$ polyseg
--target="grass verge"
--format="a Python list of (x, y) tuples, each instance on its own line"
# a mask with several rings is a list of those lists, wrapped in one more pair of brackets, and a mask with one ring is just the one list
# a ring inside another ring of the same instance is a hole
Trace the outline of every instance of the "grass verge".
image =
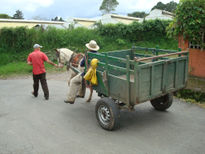
[[(19, 75), (23, 75), (32, 74), (32, 66), (28, 65), (24, 62), (17, 62), (15, 63), (11, 63), (4, 65), (0, 66), (0, 78), (6, 78), (12, 76)], [(45, 67), (47, 72), (61, 72), (66, 70), (64, 69), (58, 69), (47, 63), (45, 63)]]
[(183, 90), (179, 90), (176, 94), (176, 97), (182, 99), (187, 102), (190, 103), (196, 104), (204, 108), (205, 108), (205, 93), (204, 93), (200, 91), (196, 91), (188, 89), (181, 89)]

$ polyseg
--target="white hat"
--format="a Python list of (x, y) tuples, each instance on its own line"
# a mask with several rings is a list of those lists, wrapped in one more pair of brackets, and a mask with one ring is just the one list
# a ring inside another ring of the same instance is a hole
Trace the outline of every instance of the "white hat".
[(93, 51), (97, 51), (101, 48), (97, 45), (96, 41), (92, 40), (88, 43), (84, 45), (89, 49)]
[(35, 49), (37, 48), (41, 48), (43, 47), (38, 44), (34, 44), (33, 48)]

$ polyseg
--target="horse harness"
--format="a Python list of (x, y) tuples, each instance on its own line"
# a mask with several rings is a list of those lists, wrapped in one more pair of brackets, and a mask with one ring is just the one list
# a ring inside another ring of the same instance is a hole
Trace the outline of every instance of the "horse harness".
[(70, 67), (70, 63), (73, 67), (76, 67), (77, 68), (81, 60), (84, 56), (80, 53), (76, 54), (77, 53), (73, 53), (71, 56), (70, 60), (66, 63), (67, 69), (68, 71)]

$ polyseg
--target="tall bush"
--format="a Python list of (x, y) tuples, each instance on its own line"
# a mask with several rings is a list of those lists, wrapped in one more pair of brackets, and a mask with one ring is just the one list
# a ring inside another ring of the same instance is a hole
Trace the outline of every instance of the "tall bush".
[[(48, 27), (47, 29), (35, 28), (29, 29), (25, 27), (13, 28), (6, 28), (0, 29), (0, 53), (8, 53), (12, 55), (14, 53), (20, 53), (21, 57), (17, 56), (14, 58), (22, 59), (23, 55), (27, 55), (32, 49), (33, 44), (38, 43), (44, 46), (43, 51), (47, 51), (56, 48), (60, 48), (65, 47), (75, 51), (83, 52), (85, 49), (85, 44), (91, 40), (96, 40), (100, 47), (101, 51), (116, 50), (130, 48), (132, 44), (137, 45), (141, 44), (148, 47), (155, 47), (158, 45), (164, 48), (175, 48), (176, 41), (174, 43), (173, 39), (167, 40), (166, 33), (166, 27), (169, 23), (169, 21), (154, 20), (152, 21), (145, 21), (142, 23), (135, 22), (129, 25), (121, 24), (110, 24), (106, 25), (98, 24), (97, 28), (95, 29), (78, 28), (74, 29), (57, 29), (53, 27)], [(169, 42), (172, 41), (172, 43)]]
[(102, 25), (98, 25), (98, 30), (99, 34), (104, 36), (108, 36), (112, 38), (121, 38), (126, 39), (132, 41), (147, 41), (147, 40), (151, 41), (156, 39), (157, 38), (166, 38), (166, 27), (169, 25), (170, 21), (160, 20), (148, 20), (150, 21), (145, 21), (141, 23), (137, 22), (135, 22), (129, 25), (121, 24), (112, 24)]
[(168, 35), (171, 37), (178, 37), (178, 35), (183, 35), (184, 39), (191, 41), (195, 44), (199, 44), (203, 49), (205, 46), (205, 1), (203, 0), (181, 0), (176, 10), (176, 15), (174, 19), (170, 24), (167, 30), (168, 30)]

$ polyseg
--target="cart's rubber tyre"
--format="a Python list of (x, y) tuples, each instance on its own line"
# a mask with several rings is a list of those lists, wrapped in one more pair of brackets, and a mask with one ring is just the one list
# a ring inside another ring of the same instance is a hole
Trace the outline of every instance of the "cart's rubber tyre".
[(152, 106), (157, 110), (161, 111), (165, 111), (167, 109), (172, 105), (173, 99), (173, 95), (174, 94), (170, 93), (166, 95), (152, 100), (151, 101)]
[(119, 123), (120, 113), (117, 105), (113, 100), (106, 97), (99, 99), (98, 101), (95, 108), (96, 117), (98, 122), (103, 129), (108, 130), (114, 130), (118, 128), (119, 128)]

